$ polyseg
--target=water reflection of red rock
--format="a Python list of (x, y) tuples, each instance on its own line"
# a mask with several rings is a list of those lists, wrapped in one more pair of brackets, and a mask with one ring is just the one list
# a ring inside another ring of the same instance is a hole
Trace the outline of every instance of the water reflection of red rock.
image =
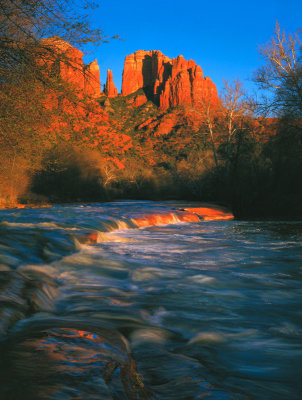
[[(58, 327), (30, 332), (30, 336), (22, 338), (7, 350), (10, 361), (7, 365), (8, 373), (5, 385), (5, 397), (0, 395), (0, 399), (28, 399), (35, 400), (58, 399), (100, 399), (149, 399), (153, 398), (144, 384), (142, 376), (138, 372), (135, 362), (131, 356), (125, 339), (118, 331), (103, 327), (86, 327), (87, 331), (76, 327)], [(57, 325), (67, 324), (67, 322), (57, 321)]]
[[(53, 362), (55, 361), (56, 365), (55, 369), (71, 375), (84, 374), (88, 366), (95, 363), (98, 358), (98, 363), (104, 362), (105, 364), (108, 360), (103, 355), (101, 351), (96, 351), (96, 348), (99, 349), (103, 346), (105, 346), (104, 342), (99, 335), (81, 330), (73, 329), (61, 329), (49, 331), (49, 339), (46, 338), (38, 343), (34, 342), (33, 344), (38, 350), (43, 352)], [(85, 342), (90, 345), (85, 347)]]

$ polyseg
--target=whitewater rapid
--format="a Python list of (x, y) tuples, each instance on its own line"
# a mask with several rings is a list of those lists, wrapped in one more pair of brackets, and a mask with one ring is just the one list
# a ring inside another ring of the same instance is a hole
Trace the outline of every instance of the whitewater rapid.
[(302, 251), (301, 241), (302, 223), (296, 222), (234, 221), (228, 212), (204, 205), (173, 202), (129, 202), (57, 206), (42, 209), (0, 210), (0, 399), (185, 399), (299, 399), (301, 387), (299, 374), (302, 351), (301, 301)]

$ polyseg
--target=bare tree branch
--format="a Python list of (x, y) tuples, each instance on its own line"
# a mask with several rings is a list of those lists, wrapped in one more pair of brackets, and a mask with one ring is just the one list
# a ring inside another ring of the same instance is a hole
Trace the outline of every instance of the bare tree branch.
[(265, 64), (257, 70), (254, 76), (254, 81), (258, 84), (260, 89), (267, 90), (270, 94), (266, 97), (266, 102), (262, 102), (260, 106), (262, 110), (268, 111), (268, 107), (271, 112), (284, 115), (290, 115), (296, 117), (302, 115), (302, 69), (301, 56), (302, 42), (301, 29), (293, 34), (286, 35), (286, 33), (281, 31), (278, 22), (275, 29), (274, 36), (266, 45), (260, 47), (259, 52), (263, 59)]

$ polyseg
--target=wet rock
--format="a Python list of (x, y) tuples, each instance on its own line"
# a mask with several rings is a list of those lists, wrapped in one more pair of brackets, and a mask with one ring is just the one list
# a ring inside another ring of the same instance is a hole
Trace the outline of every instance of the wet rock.
[(221, 207), (188, 207), (190, 208), (185, 208), (184, 210), (197, 215), (201, 216), (203, 220), (229, 220), (234, 219), (234, 217), (233, 213), (229, 210), (225, 208)]
[(1, 361), (0, 376), (0, 397), (7, 399), (28, 399), (35, 400), (72, 398), (77, 399), (136, 400), (155, 399), (145, 386), (123, 338), (118, 332), (104, 328), (88, 327), (80, 328), (78, 323), (70, 323), (57, 321), (56, 327), (44, 329), (40, 327), (31, 326), (24, 332), (10, 341), (5, 347)]
[(11, 328), (19, 321), (31, 315), (36, 312), (47, 311), (53, 311), (53, 300), (56, 294), (56, 281), (46, 273), (33, 269), (31, 272), (29, 268), (28, 270), (19, 272), (17, 271), (1, 271), (0, 282), (0, 340), (4, 339), (10, 328)]

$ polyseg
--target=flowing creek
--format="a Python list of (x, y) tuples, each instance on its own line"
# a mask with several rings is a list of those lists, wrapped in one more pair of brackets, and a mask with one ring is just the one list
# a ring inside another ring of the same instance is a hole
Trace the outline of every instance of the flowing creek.
[(49, 208), (0, 210), (0, 400), (42, 400), (147, 399), (170, 400), (216, 399), (301, 400), (302, 330), (302, 222), (208, 220), (184, 210), (198, 205), (173, 202), (127, 201), (101, 204), (53, 206)]

